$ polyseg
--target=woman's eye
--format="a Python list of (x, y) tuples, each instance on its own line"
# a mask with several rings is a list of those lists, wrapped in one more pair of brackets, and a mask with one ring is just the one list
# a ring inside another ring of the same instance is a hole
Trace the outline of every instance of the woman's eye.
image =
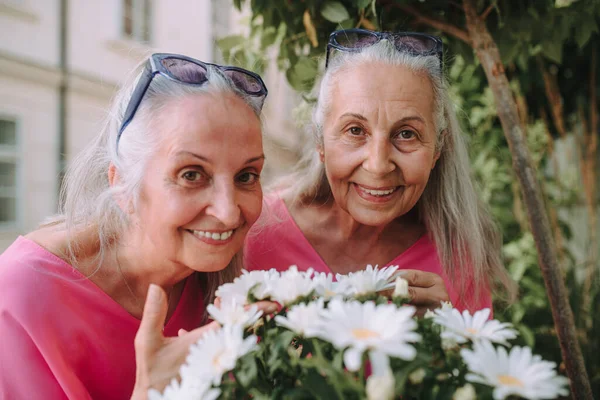
[(355, 126), (354, 126), (350, 128), (349, 127), (348, 131), (351, 135), (356, 136), (360, 135), (363, 133), (363, 129), (359, 127)]
[(195, 182), (199, 181), (202, 177), (202, 176), (201, 172), (189, 170), (191, 171), (187, 171), (182, 174), (182, 178), (187, 181), (191, 182)]
[(412, 139), (417, 136), (416, 135), (415, 132), (414, 132), (410, 130), (403, 130), (399, 132), (397, 136), (401, 139), (404, 140), (408, 140)]
[(239, 175), (238, 176), (238, 182), (242, 183), (243, 184), (248, 185), (256, 183), (259, 179), (259, 175), (254, 173), (248, 172), (246, 172)]

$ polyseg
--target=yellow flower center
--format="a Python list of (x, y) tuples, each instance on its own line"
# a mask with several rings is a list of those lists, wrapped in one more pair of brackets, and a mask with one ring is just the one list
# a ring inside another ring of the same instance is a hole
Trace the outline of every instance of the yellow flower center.
[(465, 330), (469, 333), (473, 334), (477, 334), (478, 332), (479, 331), (473, 328), (468, 328)]
[(352, 330), (352, 334), (355, 338), (360, 339), (366, 339), (381, 336), (377, 332), (367, 329), (361, 328), (357, 328), (359, 329), (354, 329)]
[(508, 375), (499, 375), (497, 378), (500, 383), (504, 385), (511, 386), (524, 387), (524, 385), (522, 381), (512, 376)]

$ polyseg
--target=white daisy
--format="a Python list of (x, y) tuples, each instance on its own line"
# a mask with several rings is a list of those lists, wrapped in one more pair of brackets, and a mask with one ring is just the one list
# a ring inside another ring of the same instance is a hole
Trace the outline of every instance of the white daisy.
[(181, 367), (180, 372), (182, 380), (182, 385), (187, 384), (186, 380), (199, 381), (197, 380), (209, 381), (216, 385), (220, 384), (222, 375), (232, 370), (235, 366), (239, 358), (252, 351), (257, 347), (257, 336), (251, 335), (244, 340), (242, 327), (238, 325), (227, 325), (220, 329), (207, 332), (198, 342), (190, 347), (190, 351), (186, 359), (186, 363)]
[(287, 313), (286, 317), (278, 315), (274, 319), (277, 324), (297, 333), (306, 338), (318, 336), (321, 324), (320, 314), (324, 308), (324, 300), (321, 298), (316, 301), (306, 304), (301, 304), (291, 307)]
[(483, 309), (478, 311), (471, 315), (468, 310), (464, 310), (461, 314), (457, 309), (451, 308), (435, 309), (434, 322), (444, 327), (440, 338), (454, 341), (457, 343), (464, 343), (468, 340), (475, 341), (479, 341), (483, 340), (508, 345), (507, 340), (513, 339), (517, 336), (517, 332), (512, 328), (512, 324), (508, 323), (502, 323), (496, 320), (489, 320), (490, 313), (490, 309)]
[(400, 277), (397, 277), (395, 281), (395, 286), (393, 294), (392, 297), (408, 298), (410, 297), (409, 292), (409, 286), (408, 281)]
[(365, 269), (360, 271), (352, 272), (347, 275), (336, 274), (336, 278), (340, 286), (340, 292), (342, 292), (349, 296), (356, 296), (374, 293), (393, 288), (394, 286), (393, 278), (398, 266), (391, 266), (380, 269), (376, 266), (368, 265)]
[(180, 382), (175, 379), (167, 386), (162, 394), (158, 391), (154, 389), (150, 389), (148, 393), (148, 400), (214, 400), (218, 398), (221, 393), (221, 389), (211, 388), (211, 383), (197, 379), (196, 380), (188, 379), (184, 382)]
[(253, 271), (249, 272), (243, 269), (241, 276), (235, 278), (233, 282), (224, 284), (219, 287), (216, 292), (215, 295), (225, 302), (229, 302), (234, 301), (238, 304), (247, 304), (248, 295), (251, 289), (253, 295), (258, 299), (262, 299), (266, 298), (265, 289), (270, 282), (279, 278), (279, 273), (274, 269), (267, 271)]
[(329, 273), (315, 273), (313, 277), (314, 287), (316, 294), (324, 298), (329, 299), (341, 295), (339, 291), (340, 287), (338, 282), (334, 280), (333, 274)]
[(494, 387), (493, 395), (496, 400), (504, 399), (509, 396), (514, 395), (529, 399), (553, 399), (559, 396), (565, 396), (569, 393), (566, 387), (568, 379), (556, 374), (555, 363), (542, 360), (540, 356), (532, 355), (531, 348), (515, 346), (509, 352), (503, 347), (494, 348), (492, 344), (488, 342), (476, 343), (473, 350), (463, 349), (461, 355), (471, 373), (467, 374), (466, 379), (471, 382), (480, 383)]
[(407, 306), (399, 308), (392, 304), (384, 304), (376, 306), (374, 302), (361, 303), (357, 301), (344, 302), (339, 299), (333, 299), (322, 313), (323, 323), (321, 338), (330, 342), (339, 349), (349, 348), (344, 352), (344, 360), (346, 367), (350, 370), (355, 371), (359, 369), (363, 352), (367, 350), (377, 350), (386, 355), (412, 361), (416, 354), (415, 348), (409, 343), (419, 341), (421, 337), (414, 331), (418, 324), (412, 318), (415, 312), (415, 307)]
[(263, 314), (256, 305), (249, 306), (246, 310), (244, 305), (237, 302), (236, 298), (229, 298), (221, 301), (220, 309), (213, 304), (212, 304), (207, 307), (207, 311), (215, 321), (222, 325), (239, 325), (246, 327), (253, 325)]
[(281, 273), (281, 276), (277, 279), (271, 280), (266, 283), (265, 296), (283, 305), (288, 305), (303, 297), (309, 296), (314, 290), (314, 283), (311, 278), (313, 272), (312, 268), (305, 272), (298, 271), (297, 266), (291, 266), (289, 269)]

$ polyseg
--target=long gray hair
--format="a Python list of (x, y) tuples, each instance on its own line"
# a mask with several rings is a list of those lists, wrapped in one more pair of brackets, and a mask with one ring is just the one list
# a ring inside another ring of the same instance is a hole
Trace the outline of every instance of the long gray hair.
[(313, 140), (308, 143), (294, 172), (273, 184), (286, 202), (308, 204), (315, 202), (321, 203), (332, 199), (332, 192), (317, 150), (322, 149), (324, 123), (331, 106), (332, 88), (337, 83), (336, 73), (364, 64), (381, 63), (397, 66), (404, 66), (413, 71), (426, 74), (432, 84), (434, 99), (434, 120), (437, 132), (436, 150), (440, 152), (440, 157), (431, 173), (427, 186), (417, 204), (418, 213), (437, 249), (438, 255), (446, 274), (458, 284), (459, 293), (465, 293), (467, 283), (473, 280), (475, 293), (479, 293), (482, 286), (493, 289), (504, 288), (509, 299), (514, 298), (514, 286), (502, 264), (501, 253), (501, 236), (488, 210), (479, 197), (474, 186), (466, 145), (453, 105), (449, 97), (447, 85), (437, 56), (415, 56), (399, 52), (385, 40), (358, 53), (339, 52), (331, 59), (320, 83), (317, 102), (314, 108), (311, 130)]
[[(115, 199), (124, 200), (133, 211), (138, 204), (142, 180), (149, 160), (159, 147), (161, 137), (152, 127), (157, 125), (153, 122), (161, 116), (161, 111), (168, 102), (187, 96), (199, 94), (208, 95), (213, 94), (232, 93), (244, 100), (260, 120), (261, 112), (260, 101), (241, 92), (234, 86), (233, 82), (214, 67), (208, 65), (207, 82), (200, 86), (185, 85), (159, 75), (155, 76), (147, 90), (137, 112), (120, 139), (117, 153), (117, 135), (132, 93), (140, 77), (145, 61), (136, 70), (118, 92), (114, 98), (103, 128), (90, 144), (73, 159), (66, 172), (60, 194), (60, 206), (58, 214), (47, 221), (45, 225), (54, 225), (67, 229), (68, 247), (66, 257), (77, 268), (77, 249), (83, 245), (77, 238), (76, 232), (85, 227), (94, 227), (97, 232), (97, 245), (98, 251), (95, 263), (100, 268), (107, 253), (116, 243), (129, 224), (128, 215), (122, 211)], [(231, 281), (239, 274), (242, 266), (242, 257), (240, 251), (223, 271), (201, 274), (204, 285), (205, 301), (212, 302), (216, 288), (223, 283)], [(120, 178), (118, 183), (110, 187), (108, 179), (108, 171), (111, 164), (115, 166)]]

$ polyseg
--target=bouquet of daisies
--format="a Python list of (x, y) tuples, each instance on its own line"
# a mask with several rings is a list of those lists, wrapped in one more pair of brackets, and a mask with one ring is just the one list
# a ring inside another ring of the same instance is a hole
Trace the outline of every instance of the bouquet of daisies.
[[(395, 267), (381, 268), (367, 266), (366, 270), (344, 275), (319, 274), (312, 271), (300, 272), (294, 267), (281, 273), (274, 270), (245, 272), (233, 282), (222, 285), (216, 293), (221, 300), (220, 307), (209, 306), (208, 312), (223, 328), (207, 334), (192, 347), (178, 379), (173, 380), (163, 393), (150, 391), (150, 400), (252, 399), (454, 399), (458, 400), (519, 398), (536, 399), (551, 399), (567, 395), (567, 378), (557, 375), (554, 363), (542, 360), (527, 347), (511, 347), (509, 341), (517, 336), (510, 324), (489, 319), (491, 310), (484, 309), (471, 314), (467, 311), (459, 312), (448, 303), (422, 318), (415, 318), (415, 308), (408, 304), (408, 286)], [(277, 301), (283, 308), (274, 316), (263, 316), (252, 303), (260, 300)], [(391, 299), (380, 294), (394, 289)]]

